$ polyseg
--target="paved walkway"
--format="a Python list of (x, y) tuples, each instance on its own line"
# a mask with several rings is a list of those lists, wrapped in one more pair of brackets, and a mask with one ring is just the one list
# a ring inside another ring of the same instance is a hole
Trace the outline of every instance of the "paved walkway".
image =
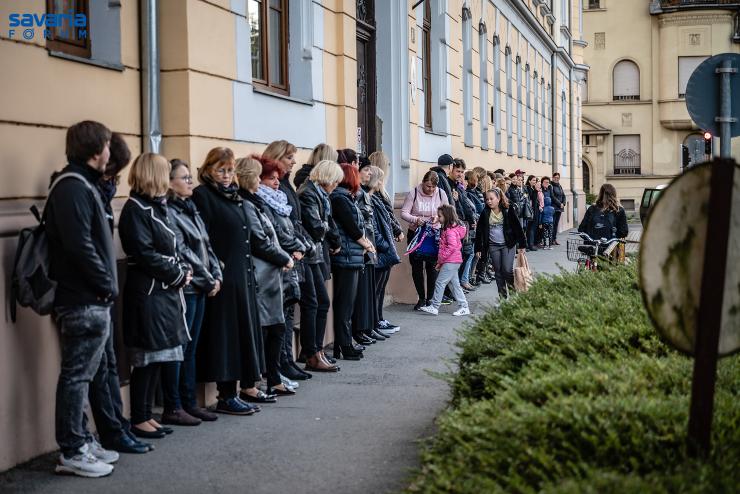
[[(0, 492), (4, 493), (158, 493), (313, 493), (322, 491), (340, 494), (397, 492), (406, 485), (409, 471), (418, 465), (418, 439), (433, 434), (433, 420), (446, 403), (448, 396), (446, 385), (429, 375), (427, 371), (444, 371), (453, 355), (457, 329), (470, 322), (473, 318), (455, 318), (449, 314), (453, 309), (449, 305), (438, 318), (411, 311), (410, 306), (398, 305), (387, 309), (386, 317), (403, 327), (390, 341), (374, 344), (361, 362), (341, 361), (342, 371), (335, 375), (319, 375), (302, 385), (296, 397), (282, 398), (278, 404), (264, 407), (262, 412), (250, 417), (221, 416), (218, 421), (193, 428), (178, 428), (174, 434), (156, 442), (157, 450), (143, 456), (123, 455), (111, 477), (93, 480), (51, 475), (56, 455), (48, 455), (0, 475)], [(553, 251), (540, 251), (529, 254), (530, 264), (536, 272), (558, 272), (557, 263), (569, 268), (564, 245)], [(496, 301), (494, 284), (483, 286), (469, 296), (474, 313)]]

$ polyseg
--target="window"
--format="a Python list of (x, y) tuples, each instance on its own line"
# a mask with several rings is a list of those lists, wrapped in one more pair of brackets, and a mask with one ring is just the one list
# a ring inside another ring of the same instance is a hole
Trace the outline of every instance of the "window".
[(517, 96), (517, 156), (521, 158), (523, 155), (523, 134), (522, 130), (523, 108), (522, 90), (523, 80), (523, 70), (521, 62), (521, 58), (517, 55), (516, 62), (516, 74)]
[(624, 211), (633, 212), (635, 211), (636, 201), (633, 199), (624, 199), (620, 200), (621, 206), (626, 210)]
[(488, 88), (489, 80), (488, 76), (487, 33), (487, 29), (485, 23), (479, 22), (479, 50), (480, 74), (479, 81), (480, 107), (481, 143), (481, 149), (487, 150), (489, 146), (488, 130), (489, 126), (487, 115), (488, 105)]
[(495, 131), (495, 149), (497, 152), (501, 152), (501, 135), (500, 112), (500, 93), (501, 89), (500, 64), (500, 46), (498, 36), (494, 36), (493, 44), (494, 50), (494, 90), (493, 115), (493, 123)]
[(541, 87), (541, 97), (540, 101), (541, 107), (540, 115), (541, 121), (541, 137), (540, 141), (541, 153), (541, 158), (543, 162), (548, 162), (546, 152), (546, 133), (547, 129), (546, 122), (546, 114), (547, 90), (545, 84), (545, 79), (541, 77)]
[(566, 102), (566, 94), (564, 90), (561, 94), (561, 136), (562, 166), (566, 166), (567, 162), (568, 143), (567, 134), (567, 128), (566, 121), (567, 117), (566, 110), (567, 103)]
[(588, 10), (600, 9), (601, 7), (601, 0), (588, 0)]
[[(47, 14), (69, 14), (71, 10), (75, 15), (74, 21), (65, 16), (61, 18), (62, 22), (60, 26), (50, 28), (51, 39), (47, 39), (47, 46), (49, 50), (84, 58), (91, 58), (90, 28), (89, 23), (90, 17), (89, 0), (47, 0)], [(81, 25), (81, 14), (85, 16), (84, 26)]]
[(249, 16), (252, 68), (252, 78), (255, 83), (281, 93), (288, 94), (289, 87), (288, 80), (288, 25), (287, 21), (288, 13), (288, 0), (249, 0)]
[(525, 81), (526, 85), (525, 89), (526, 95), (526, 100), (525, 105), (526, 109), (525, 120), (527, 145), (526, 143), (526, 155), (527, 159), (531, 159), (532, 133), (532, 109), (531, 86), (530, 67), (528, 63), (525, 67)]
[(683, 143), (688, 149), (691, 166), (705, 162), (707, 157), (705, 153), (705, 142), (702, 134), (691, 134), (685, 138)]
[(462, 77), (464, 126), (464, 144), (467, 146), (472, 146), (472, 125), (472, 43), (472, 26), (471, 13), (469, 9), (465, 7), (462, 10), (462, 31), (463, 53), (463, 72)]
[(431, 81), (431, 10), (430, 1), (424, 1), (424, 8), (422, 30), (422, 87), (424, 94), (425, 111), (424, 124), (425, 129), (432, 131), (432, 104)]
[(534, 89), (534, 154), (536, 162), (540, 160), (540, 146), (539, 144), (541, 139), (540, 132), (540, 96), (538, 74), (536, 70), (533, 75)]
[(507, 142), (507, 152), (509, 155), (513, 155), (513, 142), (512, 129), (513, 123), (512, 112), (513, 100), (512, 77), (512, 64), (511, 49), (507, 46), (505, 50), (506, 64), (505, 68), (506, 72), (506, 93), (507, 95), (506, 106)]
[(582, 102), (588, 102), (588, 80), (584, 79), (580, 85), (581, 99)]
[(613, 72), (613, 100), (640, 100), (640, 74), (638, 66), (634, 62), (627, 60), (622, 60), (615, 65)]
[(678, 57), (678, 98), (685, 98), (686, 88), (691, 75), (700, 64), (708, 58), (704, 56), (692, 56), (688, 57)]
[(641, 175), (640, 135), (614, 135), (614, 151), (615, 155), (614, 164), (614, 175)]

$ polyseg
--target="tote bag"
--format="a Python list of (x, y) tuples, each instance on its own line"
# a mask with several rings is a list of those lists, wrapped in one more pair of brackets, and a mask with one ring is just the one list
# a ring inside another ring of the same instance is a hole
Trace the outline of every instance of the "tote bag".
[(516, 256), (514, 271), (514, 288), (516, 292), (522, 293), (527, 291), (533, 282), (533, 275), (526, 256), (523, 251)]

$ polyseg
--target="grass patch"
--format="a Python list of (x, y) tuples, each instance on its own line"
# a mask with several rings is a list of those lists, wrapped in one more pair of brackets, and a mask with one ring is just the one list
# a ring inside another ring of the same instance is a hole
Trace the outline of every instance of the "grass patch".
[(458, 373), (446, 377), (452, 383), (452, 406), (438, 418), (438, 433), (422, 449), (422, 466), (407, 491), (412, 492), (527, 493), (534, 492), (557, 493), (709, 493), (736, 492), (740, 482), (740, 361), (736, 356), (720, 360), (715, 405), (712, 458), (702, 463), (688, 458), (685, 445), (693, 361), (667, 348), (650, 325), (638, 290), (635, 264), (593, 273), (569, 274), (540, 278), (527, 294), (520, 295), (480, 318), (461, 338)]

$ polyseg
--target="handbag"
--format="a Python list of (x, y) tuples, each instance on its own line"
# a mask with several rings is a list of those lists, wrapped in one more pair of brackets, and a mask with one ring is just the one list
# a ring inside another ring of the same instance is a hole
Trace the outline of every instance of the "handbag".
[(408, 245), (405, 255), (413, 255), (432, 260), (438, 258), (439, 246), (439, 231), (435, 229), (428, 222), (416, 229), (413, 237)]
[(521, 207), (521, 218), (526, 220), (530, 220), (534, 219), (534, 212), (532, 207), (531, 200), (527, 197), (525, 197)]
[(524, 252), (520, 252), (516, 257), (514, 271), (514, 288), (516, 292), (522, 293), (528, 291), (533, 281), (533, 275), (528, 263), (528, 260)]

